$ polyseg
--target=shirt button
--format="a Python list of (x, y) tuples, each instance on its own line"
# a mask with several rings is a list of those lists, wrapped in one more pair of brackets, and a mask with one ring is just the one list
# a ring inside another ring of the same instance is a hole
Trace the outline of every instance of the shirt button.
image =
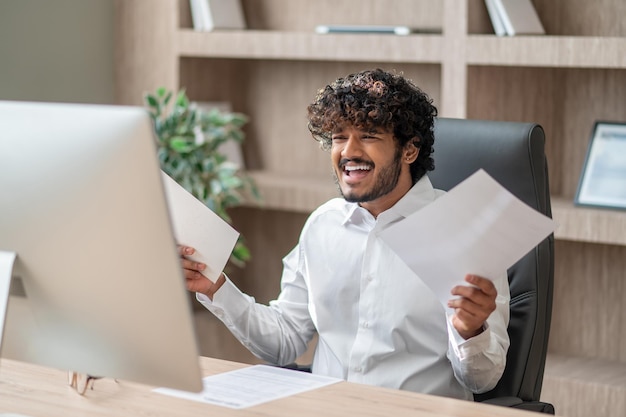
[(355, 366), (353, 369), (354, 372), (359, 372), (359, 374), (362, 370), (363, 369), (359, 366)]
[(363, 328), (367, 328), (365, 329), (369, 328), (369, 322), (365, 321), (364, 320), (361, 324)]

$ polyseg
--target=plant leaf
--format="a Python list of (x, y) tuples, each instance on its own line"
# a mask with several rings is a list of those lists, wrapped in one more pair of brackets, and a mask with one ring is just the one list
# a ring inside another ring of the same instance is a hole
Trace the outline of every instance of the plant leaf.
[[(246, 138), (242, 128), (248, 121), (248, 117), (240, 113), (224, 112), (214, 109), (207, 111), (199, 108), (189, 100), (184, 89), (174, 93), (160, 86), (154, 94), (145, 94), (145, 102), (150, 111), (156, 135), (157, 155), (161, 168), (184, 188), (200, 200), (223, 219), (228, 222), (232, 221), (226, 209), (241, 205), (244, 200), (241, 193), (250, 194), (260, 202), (261, 197), (253, 180), (243, 172), (222, 153), (219, 146), (230, 141), (241, 143)], [(231, 263), (243, 267), (251, 255), (241, 235), (231, 256)], [(195, 139), (198, 131), (202, 132), (204, 141)]]

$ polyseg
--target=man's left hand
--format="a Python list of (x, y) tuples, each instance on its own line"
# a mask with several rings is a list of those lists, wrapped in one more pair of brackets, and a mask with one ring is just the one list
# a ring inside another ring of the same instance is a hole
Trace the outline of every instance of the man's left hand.
[(448, 306), (454, 309), (455, 313), (452, 317), (452, 323), (456, 330), (464, 339), (468, 339), (482, 333), (484, 323), (490, 315), (496, 308), (496, 303), (497, 291), (492, 281), (488, 279), (475, 275), (467, 274), (464, 280), (472, 286), (459, 285), (452, 288), (451, 294), (459, 297), (449, 301)]

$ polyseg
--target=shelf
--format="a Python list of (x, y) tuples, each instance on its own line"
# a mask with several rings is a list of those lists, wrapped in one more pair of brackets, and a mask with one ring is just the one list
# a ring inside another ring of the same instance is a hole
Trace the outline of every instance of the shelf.
[(442, 35), (411, 35), (405, 36), (366, 34), (331, 34), (325, 35), (303, 32), (257, 31), (259, 30), (199, 32), (188, 29), (179, 29), (177, 33), (177, 43), (176, 48), (179, 56), (186, 57), (299, 60), (312, 61), (318, 60), (335, 61), (440, 63), (444, 49)]
[[(574, 206), (572, 202), (563, 198), (553, 197), (551, 201), (553, 216), (558, 225), (555, 234), (555, 239), (604, 244), (626, 245), (626, 212), (622, 211)], [(249, 173), (255, 181), (263, 198), (263, 203), (259, 205), (252, 203), (248, 205), (269, 209), (282, 210), (309, 213), (328, 200), (340, 196), (330, 177), (313, 178), (260, 171), (253, 171)]]
[(553, 197), (551, 201), (553, 217), (558, 224), (555, 234), (556, 239), (605, 244), (626, 245), (626, 211), (621, 211), (608, 209), (592, 208), (574, 206), (573, 201)]
[[(420, 34), (405, 36), (366, 34), (331, 34), (323, 35), (306, 32), (261, 31), (257, 30), (200, 32), (189, 29), (179, 29), (177, 33), (176, 49), (181, 57), (298, 60), (313, 61), (318, 60), (329, 61), (431, 63), (439, 64), (444, 60), (445, 40), (441, 35)], [(470, 65), (576, 68), (602, 68), (626, 69), (626, 37), (538, 36), (499, 37), (492, 35), (468, 35), (466, 39), (466, 63)]]
[(559, 355), (550, 353), (547, 355), (541, 400), (555, 404), (557, 415), (578, 415), (589, 416), (622, 417), (622, 410), (626, 409), (626, 363), (597, 359)]
[(613, 68), (622, 69), (626, 68), (626, 38), (622, 37), (529, 36), (501, 37), (490, 35), (469, 35), (467, 38), (466, 55), (467, 64), (473, 65), (575, 68)]
[(322, 178), (309, 178), (302, 176), (295, 176), (292, 174), (286, 174), (257, 171), (247, 172), (254, 180), (263, 199), (262, 204), (252, 203), (246, 205), (266, 209), (283, 210), (304, 213), (309, 213), (325, 202), (332, 198), (340, 196), (340, 195), (330, 176)]

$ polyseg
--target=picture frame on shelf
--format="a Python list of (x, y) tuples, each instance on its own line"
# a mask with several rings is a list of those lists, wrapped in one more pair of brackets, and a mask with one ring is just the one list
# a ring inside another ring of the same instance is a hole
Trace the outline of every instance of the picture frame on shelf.
[(626, 209), (626, 122), (597, 121), (593, 128), (585, 161), (581, 174), (575, 200), (575, 205), (620, 209)]

